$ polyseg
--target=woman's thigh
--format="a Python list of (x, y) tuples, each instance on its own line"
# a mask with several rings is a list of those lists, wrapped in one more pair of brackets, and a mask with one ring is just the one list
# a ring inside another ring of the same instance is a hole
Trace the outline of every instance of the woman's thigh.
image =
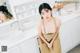
[(53, 53), (61, 53), (61, 46), (59, 37), (57, 37), (53, 44)]
[(45, 43), (44, 44), (40, 38), (39, 40), (39, 44), (40, 52), (43, 53), (51, 53), (50, 50)]

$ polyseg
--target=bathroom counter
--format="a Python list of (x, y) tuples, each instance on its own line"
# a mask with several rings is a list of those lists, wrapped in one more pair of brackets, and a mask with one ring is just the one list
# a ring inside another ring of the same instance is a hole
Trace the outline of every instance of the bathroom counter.
[(37, 29), (32, 29), (24, 32), (20, 31), (11, 31), (3, 35), (5, 36), (6, 34), (6, 37), (1, 37), (0, 40), (1, 45), (7, 45), (9, 49), (10, 48), (13, 47), (18, 44), (26, 40), (27, 39), (29, 39), (36, 36), (36, 31), (35, 30)]

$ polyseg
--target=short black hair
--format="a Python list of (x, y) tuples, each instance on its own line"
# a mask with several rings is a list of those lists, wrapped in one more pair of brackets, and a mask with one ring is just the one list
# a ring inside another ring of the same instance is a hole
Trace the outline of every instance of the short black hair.
[(48, 3), (42, 3), (39, 7), (39, 13), (41, 14), (42, 9), (48, 9), (52, 11), (52, 9)]
[(11, 17), (13, 17), (11, 13), (8, 11), (7, 7), (2, 5), (1, 7), (0, 5), (0, 11), (4, 13), (7, 17), (7, 18), (11, 19)]

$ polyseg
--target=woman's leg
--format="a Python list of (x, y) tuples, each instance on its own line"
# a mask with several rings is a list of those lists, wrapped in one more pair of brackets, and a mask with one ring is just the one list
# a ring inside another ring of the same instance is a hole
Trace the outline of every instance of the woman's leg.
[(40, 51), (42, 53), (51, 53), (50, 50), (45, 43), (43, 43), (41, 39), (39, 39), (39, 43)]
[(53, 44), (53, 52), (51, 53), (61, 53), (61, 46), (59, 36), (55, 39), (55, 40)]

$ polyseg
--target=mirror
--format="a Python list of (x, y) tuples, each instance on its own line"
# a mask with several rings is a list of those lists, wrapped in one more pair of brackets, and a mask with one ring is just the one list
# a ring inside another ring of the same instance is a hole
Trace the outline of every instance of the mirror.
[(5, 23), (13, 19), (13, 16), (11, 12), (10, 7), (8, 4), (7, 0), (0, 0), (0, 24)]
[(56, 11), (57, 11), (59, 15), (65, 15), (74, 13), (79, 12), (79, 8), (80, 4), (79, 0), (64, 0), (62, 1), (55, 1), (55, 4), (53, 5), (53, 10), (55, 11), (54, 9), (58, 9)]

